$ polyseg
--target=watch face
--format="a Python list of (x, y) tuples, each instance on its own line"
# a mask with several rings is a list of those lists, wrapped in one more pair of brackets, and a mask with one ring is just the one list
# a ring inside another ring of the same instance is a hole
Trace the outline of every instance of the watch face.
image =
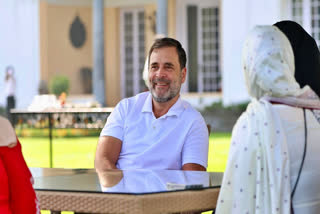
[(86, 40), (86, 31), (85, 26), (81, 20), (79, 16), (76, 16), (72, 23), (70, 27), (70, 31), (69, 34), (70, 40), (72, 44), (75, 48), (81, 48), (85, 42)]

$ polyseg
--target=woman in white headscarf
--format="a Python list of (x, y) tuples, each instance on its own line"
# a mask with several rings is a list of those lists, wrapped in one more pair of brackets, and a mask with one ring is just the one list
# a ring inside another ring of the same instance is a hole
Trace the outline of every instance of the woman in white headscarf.
[(238, 120), (233, 130), (227, 167), (225, 172), (216, 210), (217, 214), (240, 213), (263, 213), (267, 214), (278, 213), (286, 214), (293, 213), (318, 213), (320, 209), (320, 155), (320, 119), (315, 110), (320, 109), (320, 101), (314, 92), (307, 86), (300, 88), (294, 77), (294, 56), (290, 43), (285, 35), (275, 26), (256, 26), (249, 35), (243, 50), (243, 68), (247, 89), (252, 99), (246, 111)]
[(36, 196), (35, 192), (32, 185), (33, 181), (32, 176), (24, 160), (21, 150), (21, 146), (17, 138), (14, 130), (12, 126), (9, 121), (5, 118), (0, 116), (0, 213), (3, 214), (36, 214), (40, 213)]

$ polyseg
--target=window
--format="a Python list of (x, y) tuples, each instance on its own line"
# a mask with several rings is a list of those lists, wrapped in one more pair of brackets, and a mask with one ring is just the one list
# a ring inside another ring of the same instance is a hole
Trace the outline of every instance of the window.
[(312, 35), (313, 37), (316, 41), (319, 47), (320, 43), (320, 1), (318, 0), (312, 0), (311, 3), (311, 19)]
[(133, 96), (138, 93), (143, 91), (145, 87), (144, 83), (142, 79), (142, 75), (145, 59), (145, 41), (144, 30), (145, 26), (144, 19), (144, 11), (141, 9), (126, 9), (121, 11), (121, 63), (121, 81), (122, 97), (128, 97)]
[(292, 0), (292, 8), (291, 10), (292, 14), (292, 18), (293, 20), (301, 25), (303, 25), (302, 21), (303, 17), (303, 0)]
[(199, 91), (209, 92), (214, 91), (221, 91), (221, 74), (219, 64), (219, 8), (210, 7), (208, 8), (201, 8), (200, 23), (201, 23), (200, 27), (202, 35), (199, 40), (201, 44), (197, 47), (200, 47), (199, 65), (198, 70), (199, 68), (200, 74)]
[(183, 44), (186, 49), (188, 60), (188, 68), (187, 85), (184, 91), (193, 92), (221, 92), (221, 80), (220, 57), (220, 16), (219, 1), (209, 0), (196, 1), (192, 0), (178, 0), (177, 8), (186, 8), (181, 12), (177, 10), (177, 37)]
[(291, 4), (290, 6), (292, 19), (302, 25), (307, 32), (312, 35), (312, 36), (316, 41), (319, 47), (320, 43), (320, 0), (291, 0)]

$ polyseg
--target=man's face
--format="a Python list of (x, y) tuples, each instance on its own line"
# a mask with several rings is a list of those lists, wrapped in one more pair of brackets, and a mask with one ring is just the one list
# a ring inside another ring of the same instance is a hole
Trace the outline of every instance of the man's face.
[(150, 56), (149, 65), (149, 89), (155, 101), (161, 103), (166, 102), (170, 100), (179, 95), (180, 90), (181, 86), (185, 81), (186, 73), (186, 68), (181, 69), (179, 61), (178, 54), (175, 47), (162, 47), (164, 48), (154, 49)]

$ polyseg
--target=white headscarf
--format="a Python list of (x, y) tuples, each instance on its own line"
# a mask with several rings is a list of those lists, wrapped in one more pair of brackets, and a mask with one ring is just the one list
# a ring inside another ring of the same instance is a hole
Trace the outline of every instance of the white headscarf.
[[(247, 90), (252, 97), (258, 99), (262, 97), (266, 100), (298, 107), (303, 107), (307, 108), (320, 109), (320, 102), (318, 97), (314, 91), (307, 85), (301, 89), (294, 77), (294, 56), (291, 44), (285, 35), (276, 26), (256, 26), (252, 32), (249, 35), (245, 43), (242, 59), (243, 64), (243, 68)], [(317, 119), (320, 116), (316, 115)]]
[(301, 89), (294, 78), (294, 56), (290, 43), (284, 34), (274, 26), (256, 26), (249, 35), (244, 47), (243, 56), (243, 67), (247, 88), (249, 93), (253, 98), (246, 111), (237, 122), (233, 130), (232, 139), (228, 161), (227, 168), (225, 172), (216, 210), (218, 214), (241, 213), (259, 213), (264, 214), (275, 213), (290, 214), (291, 193), (288, 148), (286, 136), (279, 117), (275, 117), (271, 104), (263, 96), (283, 98), (288, 97), (297, 97), (303, 94), (309, 87)]
[(5, 118), (0, 116), (0, 147), (4, 146), (8, 146), (12, 144), (15, 144), (17, 141), (15, 132), (10, 122)]
[(243, 69), (247, 88), (250, 95), (258, 99), (265, 95), (275, 96), (275, 97), (298, 96), (303, 93), (305, 89), (300, 89), (300, 88), (294, 77), (294, 56), (292, 48), (288, 39), (277, 27), (271, 26), (257, 26), (249, 35), (244, 47), (242, 60), (243, 64)]

